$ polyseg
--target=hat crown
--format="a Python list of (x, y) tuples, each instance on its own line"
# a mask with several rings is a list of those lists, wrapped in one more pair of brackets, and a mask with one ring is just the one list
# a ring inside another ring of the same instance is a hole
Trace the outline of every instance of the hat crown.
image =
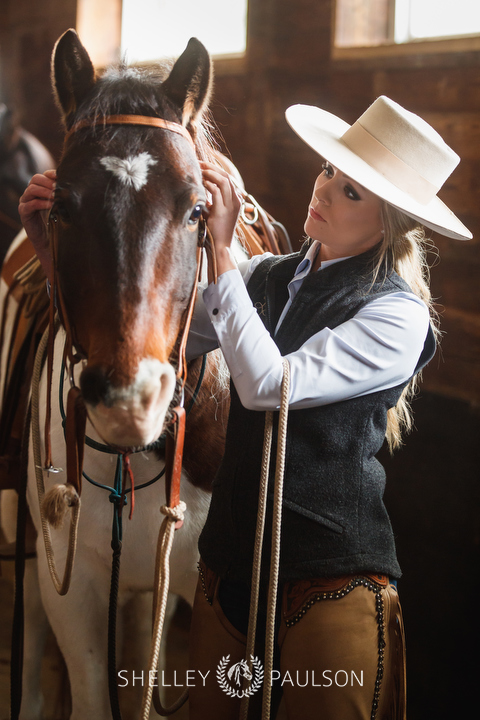
[(436, 187), (438, 191), (460, 161), (459, 156), (447, 145), (439, 134), (425, 121), (417, 115), (407, 110), (394, 101), (384, 96), (380, 96), (363, 114), (357, 121), (363, 128), (394, 155)]

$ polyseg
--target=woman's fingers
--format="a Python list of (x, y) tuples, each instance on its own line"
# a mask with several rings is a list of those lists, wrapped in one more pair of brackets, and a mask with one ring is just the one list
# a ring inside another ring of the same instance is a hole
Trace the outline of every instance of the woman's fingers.
[(19, 212), (22, 223), (24, 226), (37, 212), (50, 209), (53, 203), (55, 182), (53, 177), (38, 174), (33, 176), (19, 201)]
[(213, 204), (214, 206), (219, 203), (226, 209), (236, 211), (238, 216), (242, 201), (230, 175), (222, 169), (209, 163), (201, 163), (204, 183), (206, 188), (212, 194)]
[(32, 243), (48, 277), (51, 278), (52, 272), (48, 241), (43, 214), (53, 206), (56, 175), (54, 169), (42, 174), (37, 174), (33, 176), (19, 201), (19, 212), (22, 224), (29, 238)]
[(43, 174), (35, 174), (31, 179), (28, 186), (27, 185), (26, 191), (30, 190), (33, 188), (44, 188), (48, 190), (53, 191), (55, 185), (56, 175), (56, 171), (52, 170), (53, 171), (47, 171)]
[(205, 162), (201, 164), (204, 184), (211, 196), (207, 223), (217, 249), (230, 247), (241, 206), (241, 201), (230, 176), (227, 172), (215, 165)]

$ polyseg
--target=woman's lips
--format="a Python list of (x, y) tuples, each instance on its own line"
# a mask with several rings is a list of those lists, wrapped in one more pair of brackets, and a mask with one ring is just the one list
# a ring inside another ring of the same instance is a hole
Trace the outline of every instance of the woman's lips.
[(326, 222), (324, 218), (311, 207), (309, 209), (309, 213), (311, 217), (315, 220), (323, 222)]

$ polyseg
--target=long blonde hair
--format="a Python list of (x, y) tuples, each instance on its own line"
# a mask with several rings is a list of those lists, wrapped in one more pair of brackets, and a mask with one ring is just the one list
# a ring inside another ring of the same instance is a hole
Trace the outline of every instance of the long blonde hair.
[[(429, 309), (432, 327), (437, 339), (439, 335), (437, 315), (433, 305), (429, 284), (429, 268), (426, 258), (428, 243), (423, 226), (418, 222), (385, 202), (382, 202), (383, 239), (379, 246), (374, 273), (374, 280), (381, 280), (381, 274), (393, 269), (410, 287), (413, 293), (422, 299)], [(417, 391), (421, 373), (417, 373), (408, 383), (395, 407), (388, 410), (386, 437), (391, 452), (402, 444), (402, 433), (411, 430), (413, 423), (412, 413), (410, 404)]]

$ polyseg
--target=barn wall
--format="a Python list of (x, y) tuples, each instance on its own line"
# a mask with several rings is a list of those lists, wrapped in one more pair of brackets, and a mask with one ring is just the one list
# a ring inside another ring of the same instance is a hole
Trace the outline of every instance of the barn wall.
[(35, 135), (47, 146), (54, 156), (58, 157), (61, 147), (61, 133), (59, 117), (50, 87), (50, 58), (55, 41), (65, 29), (75, 26), (77, 0), (43, 0), (39, 3), (32, 0), (3, 0), (0, 4), (0, 100), (16, 110), (19, 120), (24, 127)]
[[(212, 111), (232, 157), (242, 173), (249, 191), (287, 226), (295, 247), (299, 247), (310, 190), (319, 168), (319, 158), (298, 139), (285, 123), (284, 109), (294, 103), (318, 104), (352, 123), (379, 94), (385, 94), (426, 118), (463, 158), (461, 164), (439, 194), (474, 233), (474, 241), (464, 243), (433, 236), (440, 253), (431, 272), (432, 288), (442, 314), (443, 348), (425, 372), (424, 392), (416, 404), (416, 432), (394, 459), (384, 456), (390, 481), (387, 497), (405, 576), (401, 585), (406, 618), (409, 656), (410, 719), (466, 717), (475, 699), (475, 670), (465, 650), (479, 629), (476, 602), (478, 582), (475, 571), (479, 558), (479, 499), (480, 311), (480, 54), (475, 52), (352, 61), (331, 60), (332, 0), (250, 0), (248, 51), (245, 61), (217, 62), (216, 88)], [(49, 84), (49, 57), (56, 38), (67, 28), (75, 25), (76, 0), (2, 0), (0, 7), (0, 98), (16, 107), (23, 125), (38, 136), (58, 158), (61, 147), (61, 131)]]

